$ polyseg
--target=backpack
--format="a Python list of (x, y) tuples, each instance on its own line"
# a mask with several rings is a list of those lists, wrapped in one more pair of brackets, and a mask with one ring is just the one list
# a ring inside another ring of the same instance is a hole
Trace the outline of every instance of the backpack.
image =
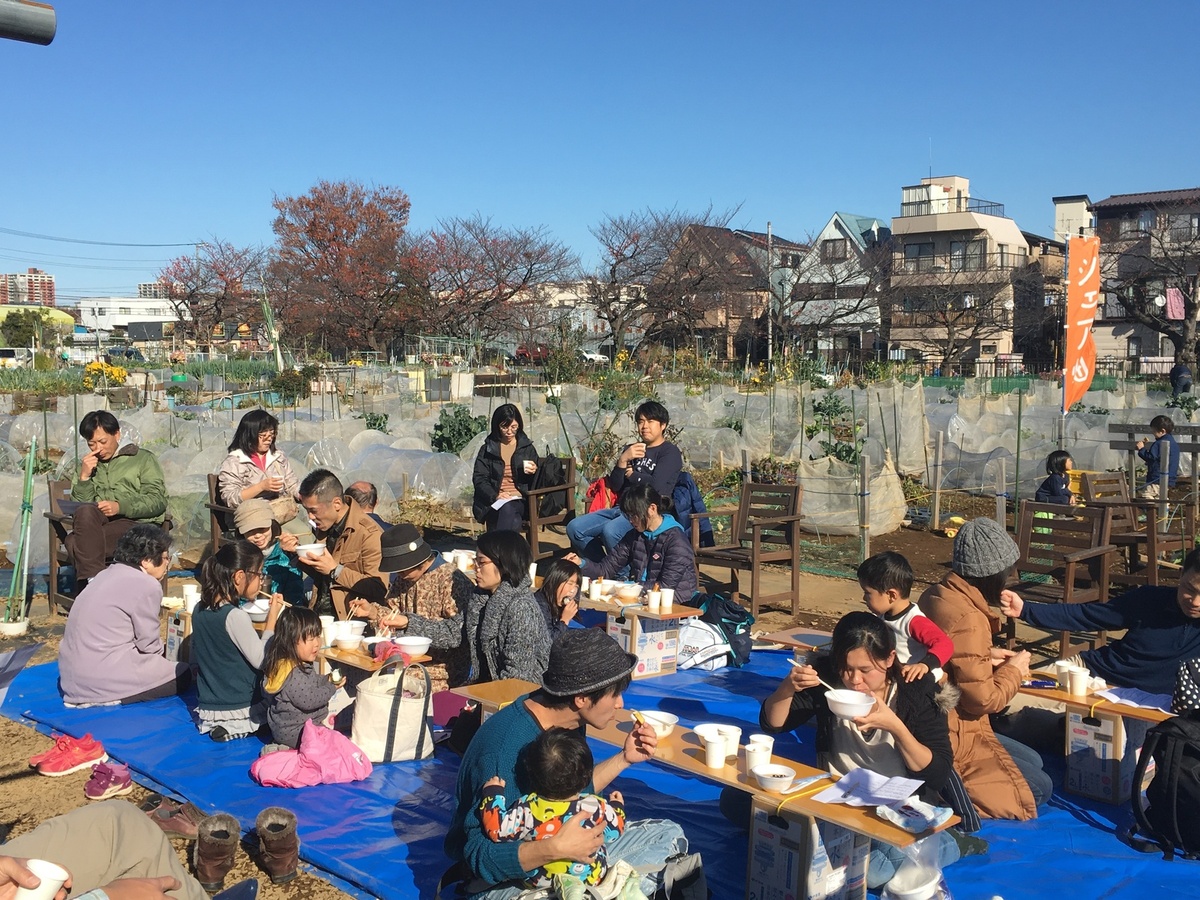
[(700, 621), (711, 625), (719, 629), (729, 646), (729, 665), (736, 667), (744, 666), (749, 660), (753, 644), (750, 629), (755, 620), (750, 612), (730, 597), (721, 593), (706, 594), (696, 593), (688, 604), (702, 609)]
[(730, 657), (732, 648), (719, 627), (695, 617), (687, 619), (681, 624), (678, 635), (677, 669), (684, 670), (694, 668), (711, 671), (724, 667)]
[[(690, 520), (693, 515), (708, 513), (702, 496), (692, 476), (687, 472), (681, 471), (672, 493), (672, 500), (674, 508), (674, 516), (685, 532), (690, 536)], [(715, 538), (710, 518), (706, 515), (699, 518), (699, 544), (702, 548), (715, 546)]]
[[(560, 457), (548, 454), (538, 461), (538, 468), (532, 483), (532, 489), (554, 487), (566, 484), (566, 470)], [(539, 497), (538, 514), (543, 517), (555, 516), (565, 509), (568, 490), (552, 492)]]
[[(1136, 825), (1129, 831), (1130, 845), (1145, 852), (1154, 852), (1154, 844), (1170, 861), (1178, 850), (1186, 859), (1200, 859), (1200, 817), (1195, 814), (1200, 805), (1200, 712), (1192, 711), (1161, 722), (1148, 730), (1134, 775), (1132, 805)], [(1143, 795), (1140, 789), (1150, 759), (1154, 760), (1156, 769), (1153, 779)], [(1133, 836), (1135, 831), (1148, 836), (1152, 841), (1139, 840)]]

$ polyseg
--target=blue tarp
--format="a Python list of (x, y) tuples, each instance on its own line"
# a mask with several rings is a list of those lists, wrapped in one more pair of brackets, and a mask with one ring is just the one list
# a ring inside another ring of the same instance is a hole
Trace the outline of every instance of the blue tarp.
[[(430, 898), (447, 861), (442, 854), (442, 839), (451, 815), (458, 757), (441, 747), (432, 760), (378, 766), (369, 780), (355, 784), (291, 790), (258, 787), (247, 772), (262, 745), (254, 738), (220, 745), (197, 733), (184, 700), (173, 698), (121, 708), (65, 709), (57, 693), (57, 664), (49, 663), (21, 673), (0, 709), (5, 716), (77, 736), (89, 731), (103, 741), (110, 754), (131, 766), (141, 782), (189, 799), (205, 810), (232, 812), (248, 830), (262, 807), (281, 804), (297, 812), (304, 860), (339, 882), (381, 898)], [(1149, 895), (1180, 896), (1193, 891), (1200, 864), (1182, 860), (1166, 863), (1157, 855), (1139, 853), (1118, 842), (1113, 832), (1131, 818), (1128, 810), (1057, 793), (1036, 822), (986, 822), (981, 836), (991, 843), (988, 855), (961, 860), (947, 871), (947, 881), (957, 900), (986, 900), (998, 894), (1008, 900), (1037, 900), (1059, 896), (1068, 885), (1089, 898), (1143, 898)], [(613, 786), (623, 791), (633, 818), (668, 817), (682, 823), (694, 850), (702, 852), (714, 898), (742, 898), (745, 892), (746, 838), (718, 814), (716, 784), (648, 763), (630, 768)], [(688, 725), (710, 720), (740, 725), (746, 734), (756, 726), (758, 704), (787, 672), (783, 653), (758, 651), (748, 667), (707, 673), (684, 673), (636, 682), (626, 695), (626, 706), (674, 712)], [(814, 762), (811, 728), (778, 738), (775, 752), (802, 762)], [(1054, 758), (1047, 764), (1061, 785), (1062, 761)], [(593, 751), (601, 758), (612, 750), (593, 741)]]

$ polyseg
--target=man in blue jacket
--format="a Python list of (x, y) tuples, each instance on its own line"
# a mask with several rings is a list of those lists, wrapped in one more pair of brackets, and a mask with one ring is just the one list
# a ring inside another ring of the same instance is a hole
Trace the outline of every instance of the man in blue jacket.
[(1076, 662), (1111, 685), (1139, 689), (1156, 694), (1172, 694), (1180, 664), (1200, 656), (1200, 547), (1186, 555), (1178, 588), (1146, 586), (1135, 589), (1105, 603), (1066, 604), (1025, 602), (1013, 591), (1001, 592), (1000, 607), (1004, 614), (1048, 630), (1126, 630), (1124, 637), (1080, 654)]

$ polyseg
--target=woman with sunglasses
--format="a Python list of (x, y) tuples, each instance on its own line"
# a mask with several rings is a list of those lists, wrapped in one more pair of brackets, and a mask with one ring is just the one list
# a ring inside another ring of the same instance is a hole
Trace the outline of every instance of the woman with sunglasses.
[(487, 531), (519, 531), (524, 521), (525, 509), (525, 494), (531, 489), (538, 466), (538, 455), (533, 443), (524, 431), (520, 410), (514, 404), (504, 403), (493, 412), (491, 429), (476, 458), (473, 475), (474, 494), (473, 513), (475, 520), (485, 525)]

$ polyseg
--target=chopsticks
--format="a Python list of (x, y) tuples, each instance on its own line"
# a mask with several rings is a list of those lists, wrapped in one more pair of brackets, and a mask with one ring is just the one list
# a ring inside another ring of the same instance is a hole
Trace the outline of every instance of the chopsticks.
[[(788, 658), (788, 662), (793, 666), (798, 668), (806, 665), (797, 661), (793, 658)], [(828, 690), (837, 690), (830, 685), (818, 676), (819, 683)]]

